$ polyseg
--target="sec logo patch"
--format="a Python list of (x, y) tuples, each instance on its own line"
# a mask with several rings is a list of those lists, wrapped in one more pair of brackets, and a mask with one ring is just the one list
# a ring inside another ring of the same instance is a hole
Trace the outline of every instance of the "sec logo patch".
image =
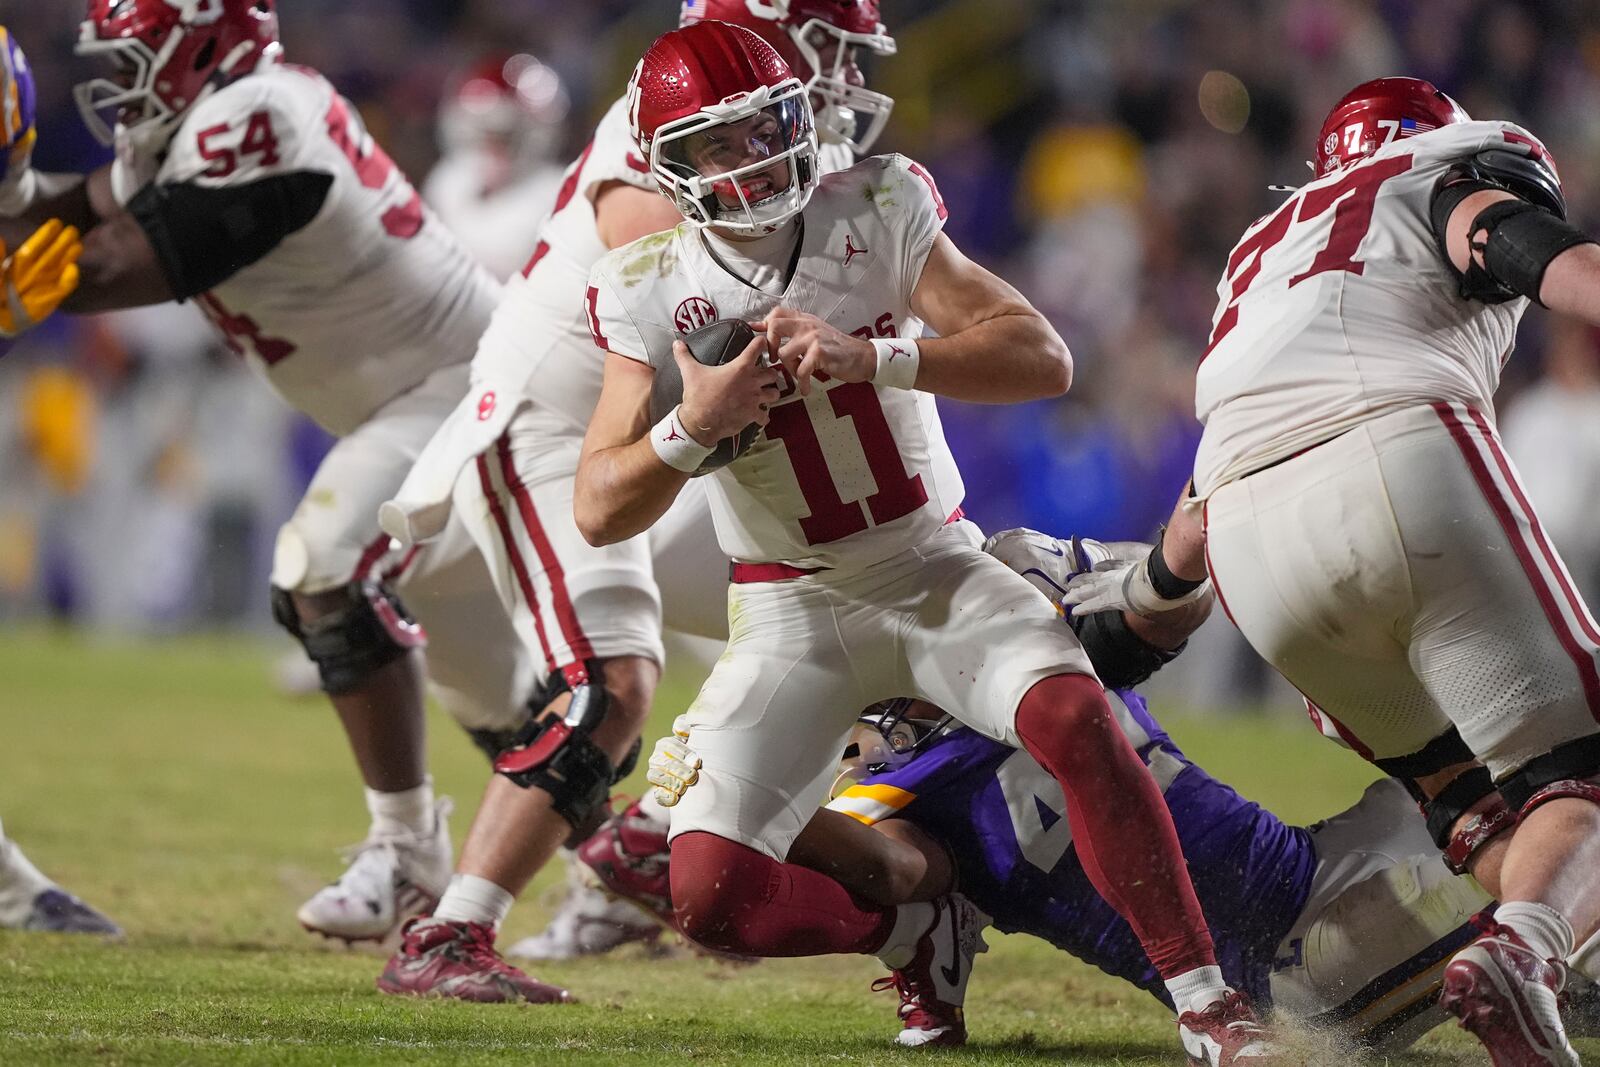
[(679, 304), (674, 315), (674, 324), (680, 332), (689, 332), (714, 322), (717, 318), (717, 311), (713, 304), (705, 298), (694, 296), (686, 299)]

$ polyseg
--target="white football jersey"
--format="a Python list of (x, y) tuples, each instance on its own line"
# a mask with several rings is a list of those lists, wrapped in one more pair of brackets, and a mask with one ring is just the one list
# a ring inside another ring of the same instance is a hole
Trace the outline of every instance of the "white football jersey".
[[(535, 408), (535, 421), (544, 429), (581, 438), (597, 404), (602, 384), (603, 360), (593, 345), (583, 304), (589, 276), (596, 262), (609, 251), (596, 228), (595, 198), (605, 184), (621, 182), (649, 192), (660, 192), (632, 137), (625, 97), (616, 101), (599, 122), (589, 144), (566, 171), (552, 209), (520, 275), (512, 277), (473, 365), (474, 393), (513, 379), (525, 383), (517, 399)], [(852, 166), (854, 159), (846, 146), (832, 145), (819, 152), (819, 167), (823, 173)]]
[(286, 400), (335, 434), (348, 433), (389, 400), (417, 385), (440, 367), (469, 360), (498, 298), (499, 286), (459, 245), (366, 130), (355, 110), (316, 71), (284, 65), (253, 74), (216, 91), (185, 114), (161, 157), (144, 159), (126, 136), (112, 169), (113, 191), (124, 204), (148, 181), (216, 188), (249, 184), (272, 175), (307, 171), (332, 175), (333, 181), (319, 215), (260, 259), (195, 300), (233, 348), (261, 371)]
[(481, 152), (463, 151), (444, 155), (429, 174), (421, 192), (451, 233), (497, 279), (507, 279), (523, 269), (555, 200), (563, 175), (559, 164), (539, 163), (503, 186), (486, 191), (487, 175), (502, 163)]
[(1299, 453), (1370, 419), (1401, 408), (1439, 401), (1467, 403), (1492, 416), (1492, 399), (1527, 299), (1487, 304), (1458, 296), (1458, 277), (1437, 248), (1428, 210), (1436, 183), (1452, 163), (1490, 148), (1542, 157), (1545, 149), (1529, 133), (1507, 122), (1464, 122), (1390, 142), (1358, 164), (1332, 172), (1296, 191), (1282, 207), (1252, 225), (1229, 257), (1210, 340), (1197, 372), (1196, 414), (1206, 424), (1195, 462), (1196, 491), (1203, 499), (1224, 483)]
[[(815, 314), (839, 329), (867, 338), (919, 337), (924, 325), (911, 313), (910, 298), (946, 214), (931, 177), (913, 161), (897, 155), (872, 157), (822, 179), (804, 212), (799, 261), (781, 297), (753, 288), (724, 269), (708, 251), (703, 231), (688, 223), (616, 250), (597, 263), (586, 298), (596, 346), (657, 367), (672, 360), (671, 345), (679, 334), (721, 319), (759, 320), (778, 305)], [(735, 561), (780, 562), (799, 567), (856, 568), (880, 561), (920, 543), (946, 522), (964, 498), (960, 474), (944, 438), (934, 398), (927, 393), (835, 380), (814, 382), (810, 397), (802, 397), (791, 383), (771, 412), (771, 421), (747, 454), (714, 474), (708, 492), (721, 548)]]

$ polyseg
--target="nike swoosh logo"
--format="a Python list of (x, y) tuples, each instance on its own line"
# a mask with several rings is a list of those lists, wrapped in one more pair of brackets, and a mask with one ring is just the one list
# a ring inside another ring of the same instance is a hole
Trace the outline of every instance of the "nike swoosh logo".
[(1065, 554), (1064, 550), (1058, 547), (1050, 546), (1052, 547), (1046, 547), (1045, 550), (1058, 557), (1064, 558)]
[(951, 925), (952, 937), (952, 947), (956, 964), (952, 966), (940, 965), (940, 971), (947, 984), (953, 988), (959, 983), (960, 977), (961, 950), (958, 923), (956, 919), (955, 910), (952, 906), (952, 921)]

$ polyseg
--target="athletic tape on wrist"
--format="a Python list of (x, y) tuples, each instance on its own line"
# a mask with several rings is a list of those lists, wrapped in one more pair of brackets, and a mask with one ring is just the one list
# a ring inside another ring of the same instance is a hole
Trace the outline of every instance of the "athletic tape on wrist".
[(653, 427), (650, 433), (651, 442), (658, 456), (670, 467), (681, 472), (693, 474), (704, 460), (715, 450), (715, 445), (706, 447), (693, 438), (684, 427), (679, 414), (681, 408), (675, 407)]
[(870, 341), (876, 352), (876, 367), (873, 383), (880, 386), (907, 389), (914, 389), (920, 363), (920, 351), (916, 341), (897, 338), (881, 338)]

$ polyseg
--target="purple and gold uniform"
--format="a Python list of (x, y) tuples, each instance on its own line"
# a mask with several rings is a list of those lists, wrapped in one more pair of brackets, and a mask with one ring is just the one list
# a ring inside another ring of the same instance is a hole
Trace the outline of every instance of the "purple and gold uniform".
[[(1444, 1019), (1433, 1005), (1444, 961), (1475, 933), (1468, 920), (1490, 902), (1473, 881), (1448, 874), (1406, 792), (1392, 780), (1375, 783), (1353, 809), (1311, 827), (1289, 826), (1185, 758), (1136, 693), (1117, 689), (1106, 694), (1117, 718), (1163, 790), (1227, 979), (1264, 1007), (1273, 1005), (1311, 1023), (1336, 1026), (1387, 1048), (1407, 1043)], [(1096, 893), (1077, 859), (1060, 787), (1029, 755), (964, 729), (926, 741), (907, 762), (863, 780), (828, 805), (868, 824), (892, 817), (907, 818), (948, 846), (958, 863), (962, 892), (992, 917), (998, 930), (1031, 933), (1169, 1003), (1163, 985), (1127, 924)]]

